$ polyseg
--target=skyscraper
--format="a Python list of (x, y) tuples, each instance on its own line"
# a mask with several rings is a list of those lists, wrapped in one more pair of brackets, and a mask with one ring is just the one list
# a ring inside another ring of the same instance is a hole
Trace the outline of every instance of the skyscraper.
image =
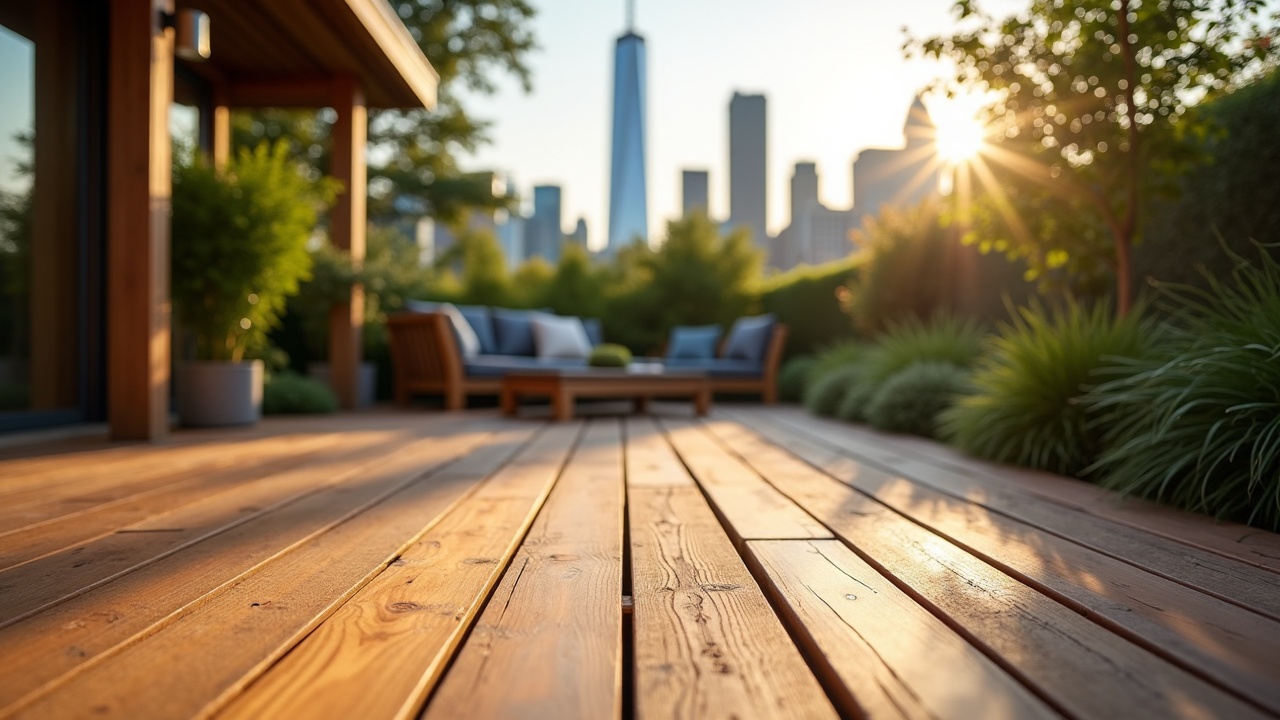
[(563, 241), (562, 216), (562, 194), (560, 186), (550, 185), (534, 186), (534, 210), (526, 225), (525, 234), (525, 252), (527, 258), (541, 257), (553, 265), (559, 262), (561, 247)]
[(729, 146), (730, 200), (729, 226), (746, 226), (751, 229), (753, 241), (761, 248), (767, 248), (766, 195), (767, 168), (766, 161), (766, 98), (762, 95), (745, 95), (735, 91), (729, 106)]
[(682, 174), (682, 215), (686, 217), (697, 211), (709, 213), (708, 171), (684, 170)]
[(628, 2), (628, 31), (616, 41), (610, 187), (610, 203), (606, 252), (612, 254), (638, 237), (648, 242), (645, 159), (646, 77), (645, 46), (643, 38), (634, 32), (634, 5)]

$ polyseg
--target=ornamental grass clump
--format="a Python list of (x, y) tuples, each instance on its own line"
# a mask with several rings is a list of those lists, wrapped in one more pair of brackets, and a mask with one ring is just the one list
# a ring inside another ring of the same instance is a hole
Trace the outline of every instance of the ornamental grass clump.
[(1087, 388), (1099, 382), (1098, 369), (1116, 364), (1118, 358), (1142, 358), (1150, 352), (1155, 338), (1155, 325), (1138, 309), (1118, 320), (1103, 303), (1089, 309), (1072, 300), (1049, 312), (1037, 303), (1014, 311), (1011, 323), (1004, 323), (976, 365), (970, 380), (971, 391), (939, 416), (938, 436), (966, 452), (998, 462), (1016, 464), (1068, 475), (1082, 475), (1101, 453), (1104, 428), (1098, 421), (1098, 413), (1082, 402)]
[(1207, 291), (1183, 287), (1169, 290), (1178, 304), (1177, 323), (1163, 356), (1122, 365), (1123, 376), (1100, 385), (1090, 396), (1091, 406), (1108, 424), (1108, 447), (1097, 466), (1107, 487), (1192, 510), (1273, 530), (1280, 530), (1280, 265), (1262, 250), (1259, 263), (1240, 263), (1228, 283), (1210, 276)]
[(877, 343), (864, 360), (867, 381), (874, 386), (879, 387), (897, 373), (918, 362), (944, 362), (962, 368), (970, 367), (982, 353), (984, 335), (973, 320), (962, 320), (944, 313), (935, 315), (927, 321), (912, 319), (890, 325), (886, 332), (877, 338)]
[(862, 368), (857, 364), (850, 364), (833, 369), (811, 381), (805, 392), (805, 406), (816, 415), (830, 417), (834, 416), (847, 392), (862, 382), (863, 374)]
[(937, 417), (966, 391), (967, 370), (947, 362), (927, 361), (914, 363), (891, 377), (877, 390), (866, 405), (865, 414), (868, 422), (875, 428), (886, 431), (908, 433), (929, 437), (935, 437)]

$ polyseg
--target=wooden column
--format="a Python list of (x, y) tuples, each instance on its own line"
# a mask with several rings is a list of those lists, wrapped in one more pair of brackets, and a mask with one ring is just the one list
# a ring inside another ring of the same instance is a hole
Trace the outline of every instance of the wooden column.
[[(338, 117), (332, 131), (331, 175), (343, 183), (345, 189), (339, 196), (330, 214), (330, 238), (336, 248), (347, 250), (357, 266), (364, 260), (365, 248), (367, 179), (365, 155), (367, 130), (367, 116), (362, 89), (354, 78), (343, 76), (334, 79), (332, 91), (332, 105)], [(363, 286), (355, 286), (348, 301), (335, 303), (330, 312), (329, 339), (330, 383), (341, 406), (348, 409), (356, 406), (358, 395), (358, 372), (361, 359), (361, 341), (364, 306)]]
[(173, 33), (160, 28), (160, 11), (172, 8), (171, 0), (111, 0), (111, 34), (108, 94), (108, 166), (107, 285), (108, 418), (113, 439), (155, 439), (167, 434), (170, 373), (169, 245), (171, 197), (170, 139), (168, 117), (173, 91)]
[(230, 108), (228, 102), (228, 93), (225, 83), (219, 82), (213, 86), (212, 97), (213, 101), (211, 129), (211, 159), (215, 167), (220, 169), (225, 167), (230, 155), (231, 132), (230, 127)]

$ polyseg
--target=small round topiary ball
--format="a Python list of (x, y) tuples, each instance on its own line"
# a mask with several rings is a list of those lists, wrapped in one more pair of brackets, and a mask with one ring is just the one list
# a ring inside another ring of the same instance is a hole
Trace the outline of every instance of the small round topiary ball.
[(588, 365), (594, 367), (624, 368), (628, 366), (632, 360), (632, 352), (627, 348), (621, 345), (605, 343), (595, 347), (588, 358)]

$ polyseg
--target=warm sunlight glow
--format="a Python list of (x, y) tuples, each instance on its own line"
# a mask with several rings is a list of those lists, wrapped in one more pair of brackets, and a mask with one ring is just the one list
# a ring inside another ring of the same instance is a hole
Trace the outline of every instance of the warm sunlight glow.
[(959, 164), (971, 160), (978, 155), (983, 146), (985, 138), (985, 130), (975, 114), (971, 105), (957, 100), (936, 103), (937, 108), (931, 112), (937, 129), (936, 146), (940, 159), (949, 164)]

